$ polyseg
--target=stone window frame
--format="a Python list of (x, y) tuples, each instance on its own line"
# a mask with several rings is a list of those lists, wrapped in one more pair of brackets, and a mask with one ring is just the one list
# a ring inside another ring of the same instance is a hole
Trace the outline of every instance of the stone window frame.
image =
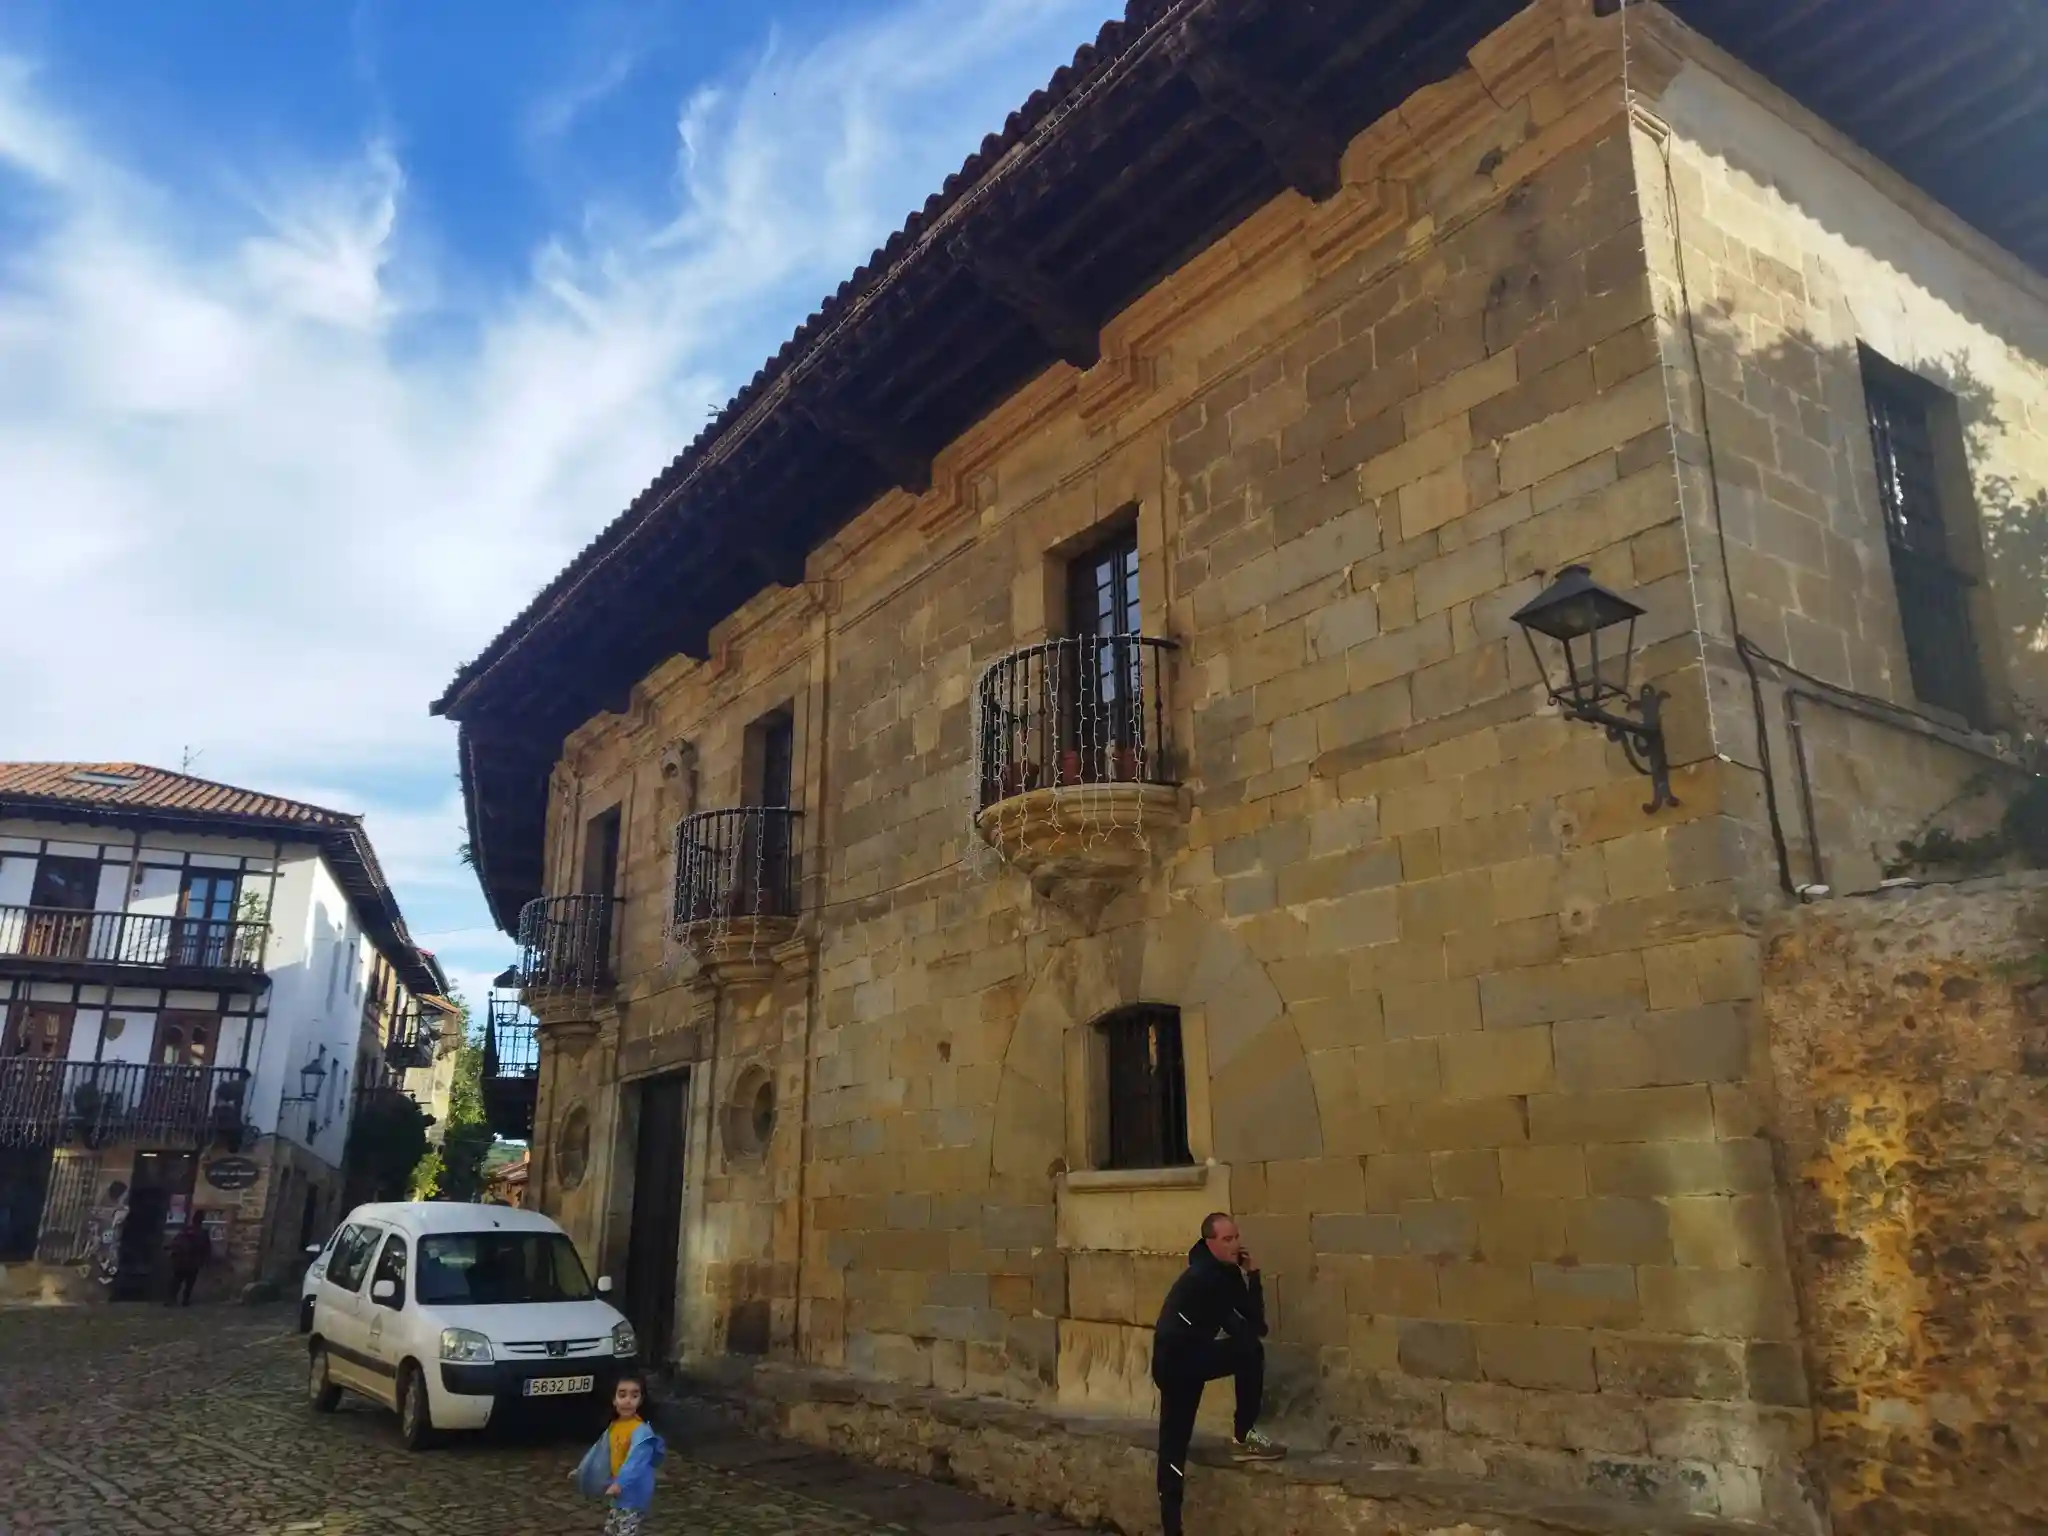
[(1074, 563), (1127, 530), (1134, 530), (1138, 550), (1140, 632), (1148, 637), (1171, 638), (1165, 522), (1161, 503), (1163, 493), (1148, 486), (1116, 502), (1108, 511), (1097, 513), (1095, 498), (1085, 498), (1081, 517), (1064, 517), (1040, 530), (1041, 546), (1035, 569), (1021, 573), (1012, 640), (1020, 648), (1067, 635), (1069, 623), (1068, 603), (1070, 571)]
[[(1066, 1187), (1072, 1192), (1199, 1188), (1206, 1184), (1215, 1156), (1210, 1094), (1208, 1036), (1203, 1009), (1147, 997), (1115, 1002), (1076, 1019), (1066, 1031), (1064, 1042), (1066, 1077)], [(1180, 1025), (1189, 1163), (1151, 1168), (1109, 1168), (1108, 1163), (1109, 1127), (1108, 1043), (1100, 1023), (1116, 1014), (1140, 1007), (1174, 1008)]]

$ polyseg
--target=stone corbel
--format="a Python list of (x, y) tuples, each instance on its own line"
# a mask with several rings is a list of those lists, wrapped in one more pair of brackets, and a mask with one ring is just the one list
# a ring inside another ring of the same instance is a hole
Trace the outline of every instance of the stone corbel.
[(737, 917), (715, 924), (699, 924), (683, 930), (678, 937), (699, 964), (702, 982), (718, 991), (750, 996), (772, 987), (781, 977), (795, 972), (807, 964), (814, 940), (806, 921), (782, 917)]
[(979, 833), (1010, 865), (1028, 878), (1035, 894), (1074, 923), (1082, 933), (1094, 933), (1111, 901), (1141, 883), (1151, 864), (1151, 837), (1184, 823), (1182, 792), (1177, 787), (1119, 782), (1033, 790), (991, 806), (978, 817)]
[(1093, 431), (1151, 392), (1155, 384), (1156, 371), (1153, 360), (1126, 346), (1107, 353), (1101, 361), (1080, 377), (1078, 407), (1084, 425)]

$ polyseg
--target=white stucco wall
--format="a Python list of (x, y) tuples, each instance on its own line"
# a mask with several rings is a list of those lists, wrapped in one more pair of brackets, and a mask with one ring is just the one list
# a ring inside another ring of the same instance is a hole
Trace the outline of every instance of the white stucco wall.
[[(272, 983), (255, 1016), (236, 998), (221, 1024), (211, 1059), (220, 1066), (246, 1064), (252, 1075), (246, 1110), (257, 1130), (306, 1140), (306, 1107), (282, 1102), (301, 1093), (303, 1066), (318, 1059), (326, 1068), (309, 1149), (330, 1165), (341, 1162), (358, 1067), (363, 1005), (376, 954), (344, 892), (314, 843), (279, 846), (273, 839), (149, 834), (140, 841), (120, 829), (9, 819), (0, 821), (0, 905), (26, 905), (32, 889), (38, 843), (49, 843), (49, 851), (102, 859), (97, 909), (169, 916), (176, 913), (184, 867), (235, 868), (254, 860), (244, 887), (271, 894), (265, 964)], [(152, 990), (91, 988), (80, 992), (69, 1052), (73, 1060), (140, 1063), (150, 1060), (160, 1002)], [(222, 1001), (214, 994), (172, 995), (160, 1006), (214, 1012)], [(123, 1020), (114, 1038), (107, 1038), (103, 1022), (111, 1015)]]

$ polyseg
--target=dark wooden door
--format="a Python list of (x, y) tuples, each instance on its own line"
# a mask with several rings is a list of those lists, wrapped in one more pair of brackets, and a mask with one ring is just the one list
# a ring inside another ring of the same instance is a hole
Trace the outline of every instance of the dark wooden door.
[(49, 1148), (0, 1148), (0, 1263), (28, 1262), (36, 1257), (53, 1157)]
[(688, 1074), (676, 1074), (644, 1080), (639, 1086), (639, 1110), (631, 1225), (627, 1265), (625, 1309), (637, 1332), (643, 1360), (656, 1365), (667, 1361), (674, 1351), (676, 1327), (676, 1298), (685, 1188)]

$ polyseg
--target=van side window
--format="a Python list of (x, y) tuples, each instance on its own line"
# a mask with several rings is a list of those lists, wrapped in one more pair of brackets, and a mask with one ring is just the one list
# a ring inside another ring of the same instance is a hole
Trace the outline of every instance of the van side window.
[(388, 1238), (380, 1255), (372, 1280), (373, 1293), (377, 1282), (388, 1280), (395, 1282), (395, 1293), (390, 1300), (380, 1303), (395, 1310), (403, 1308), (406, 1299), (407, 1251), (405, 1239), (394, 1233)]
[(341, 1290), (352, 1293), (360, 1288), (379, 1234), (375, 1228), (352, 1223), (343, 1229), (335, 1244), (334, 1253), (327, 1270), (327, 1281)]

